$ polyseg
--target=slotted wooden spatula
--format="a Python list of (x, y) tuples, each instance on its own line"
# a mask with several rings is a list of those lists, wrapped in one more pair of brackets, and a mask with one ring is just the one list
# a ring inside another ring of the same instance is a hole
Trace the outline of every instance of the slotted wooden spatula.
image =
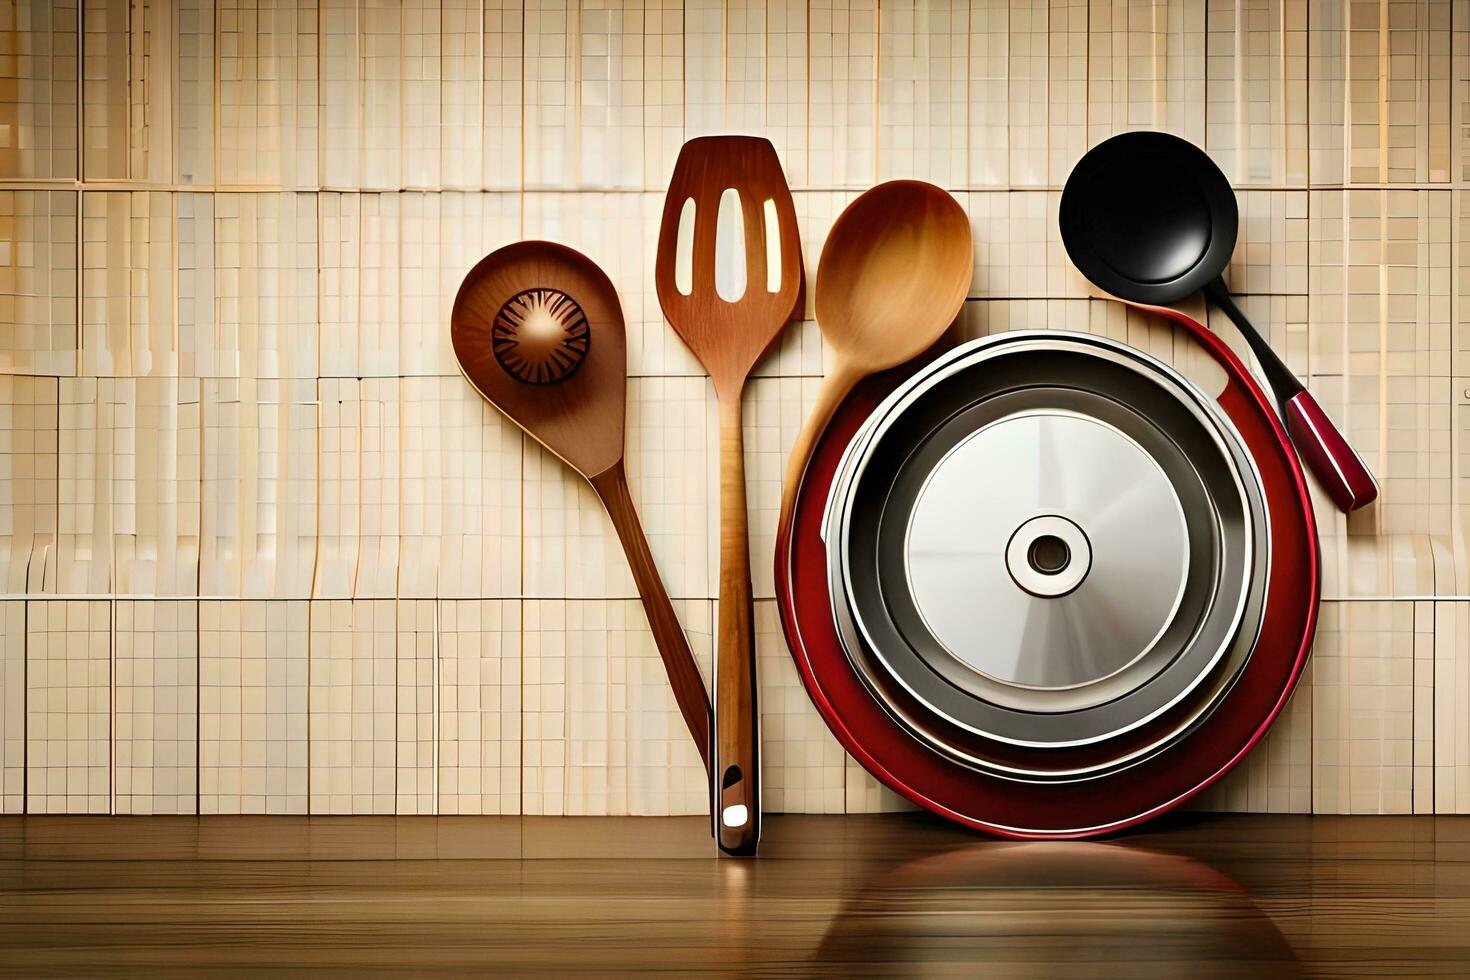
[(683, 146), (674, 170), (663, 213), (656, 262), (656, 282), (661, 308), (677, 333), (710, 374), (720, 403), (720, 599), (715, 671), (714, 744), (710, 766), (715, 835), (721, 849), (730, 854), (754, 854), (761, 832), (755, 659), (741, 409), (742, 391), (751, 369), (795, 313), (802, 282), (800, 243), (793, 201), (774, 147), (762, 137), (717, 136), (694, 139)]

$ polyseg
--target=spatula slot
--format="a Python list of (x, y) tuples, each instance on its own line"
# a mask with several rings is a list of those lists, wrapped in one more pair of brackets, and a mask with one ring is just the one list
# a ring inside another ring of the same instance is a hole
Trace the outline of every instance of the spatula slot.
[(688, 296), (692, 294), (693, 284), (693, 257), (696, 204), (691, 196), (685, 199), (681, 209), (676, 242), (674, 275), (676, 288), (681, 295)]
[(715, 285), (717, 295), (726, 302), (734, 303), (744, 295), (747, 287), (747, 276), (744, 219), (739, 192), (733, 188), (726, 188), (721, 194), (717, 220), (715, 260)]
[(767, 198), (763, 204), (763, 227), (766, 250), (766, 265), (767, 293), (778, 294), (782, 286), (782, 277), (781, 273), (782, 261), (780, 228), (775, 201)]

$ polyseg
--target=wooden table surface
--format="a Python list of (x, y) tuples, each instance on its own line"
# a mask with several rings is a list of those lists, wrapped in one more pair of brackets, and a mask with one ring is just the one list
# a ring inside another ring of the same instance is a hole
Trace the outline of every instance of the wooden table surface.
[(771, 817), (759, 861), (715, 859), (704, 821), (690, 818), (343, 817), (0, 817), (0, 972), (84, 974), (179, 969), (336, 968), (358, 972), (396, 969), (604, 975), (652, 971), (774, 975), (924, 975), (1166, 977), (1400, 975), (1470, 976), (1470, 818), (1179, 815), (1139, 833), (1104, 843), (1007, 843), (977, 838), (923, 815)]

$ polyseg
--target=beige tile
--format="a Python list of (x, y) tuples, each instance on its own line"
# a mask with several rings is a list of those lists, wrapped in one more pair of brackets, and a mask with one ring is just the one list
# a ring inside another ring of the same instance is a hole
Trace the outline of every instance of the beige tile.
[[(1052, 113), (1054, 105), (1049, 84), (1054, 46), (1051, 30), (1051, 6), (1050, 0), (1011, 0), (1008, 9), (1005, 56), (1006, 110), (1003, 122), (1007, 126), (1006, 157), (994, 161), (986, 175), (1000, 178), (976, 183), (1032, 187), (1049, 184)], [(1079, 95), (1077, 81), (1079, 67), (1085, 71), (1085, 59), (1080, 65), (1070, 37), (1058, 37), (1055, 47), (1061, 60), (1055, 65), (1060, 71), (1056, 122), (1059, 128), (1065, 123), (1075, 128), (1077, 122), (1085, 118), (1085, 90)], [(1076, 10), (1058, 7), (1058, 23), (1066, 26)], [(994, 80), (1000, 67), (991, 65), (986, 75)], [(980, 77), (972, 66), (971, 81)], [(982, 157), (972, 152), (972, 163)], [(972, 150), (977, 141), (972, 133)]]
[(360, 186), (373, 189), (392, 189), (402, 185), (405, 130), (402, 51), (409, 12), (399, 3), (388, 0), (366, 0), (358, 4), (358, 70), (361, 99), (361, 122), (362, 130)]
[(198, 603), (191, 601), (122, 600), (115, 604), (115, 727), (113, 743), (116, 814), (190, 814), (198, 812), (197, 746), (199, 678)]
[(104, 601), (28, 601), (26, 612), (26, 813), (109, 813), (111, 808), (110, 747), (111, 603)]
[(291, 188), (318, 186), (320, 91), (318, 12), (315, 2), (262, 4), (222, 0), (214, 13), (219, 22), (219, 183), (226, 185), (260, 185)]
[(482, 4), (484, 29), (482, 52), (483, 104), (482, 114), (484, 146), (481, 183), (487, 188), (516, 188), (525, 185), (523, 169), (524, 121), (523, 94), (529, 74), (526, 70), (524, 27), (526, 13), (524, 4), (513, 0), (487, 0)]
[(958, 197), (972, 223), (976, 264), (969, 296), (988, 298), (1081, 298), (1090, 294), (1090, 287), (1068, 260), (1060, 239), (1057, 221), (1060, 193), (1048, 191), (1018, 191), (1010, 192), (972, 192)]
[(430, 815), (438, 812), (438, 747), (435, 717), (438, 696), (437, 677), (439, 666), (437, 639), (439, 627), (436, 602), (432, 599), (400, 600), (397, 605), (395, 721), (396, 759), (395, 788), (396, 797), (395, 812), (402, 815)]
[(77, 278), (79, 255), (77, 228), (78, 195), (66, 191), (0, 191), (0, 240), (9, 256), (0, 265), (0, 322), (7, 327), (0, 345), (0, 370), (17, 374), (74, 374), (77, 368), (78, 333)]
[(877, 178), (877, 85), (878, 5), (876, 0), (812, 0), (808, 7), (808, 40), (809, 184), (820, 188), (867, 188)]
[(1200, 56), (1207, 69), (1204, 146), (1234, 184), (1306, 185), (1308, 174), (1308, 92), (1309, 88), (1308, 59), (1308, 0), (1268, 0), (1264, 3), (1231, 2), (1207, 5), (1208, 59)]
[(1453, 514), (1444, 480), (1451, 463), (1451, 414), (1449, 282), (1452, 198), (1447, 191), (1313, 191), (1310, 203), (1309, 329), (1311, 338), (1311, 389), (1377, 477), (1382, 495), (1375, 505), (1344, 520), (1318, 490), (1315, 497), (1324, 546), (1327, 594), (1354, 594), (1358, 583), (1346, 574), (1344, 555), (1352, 550), (1351, 538), (1374, 539), (1380, 548), (1391, 535), (1448, 536)]
[(3, 554), (4, 591), (10, 593), (40, 592), (47, 588), (48, 568), (53, 579), (57, 536), (58, 468), (58, 383), (56, 379), (0, 375), (0, 454), (0, 490), (8, 504), (0, 510), (0, 550)]
[(197, 591), (199, 571), (201, 447), (201, 409), (200, 384), (196, 379), (141, 378), (99, 380), (104, 417), (100, 421), (109, 432), (113, 588), (120, 594), (192, 595)]
[(91, 375), (142, 376), (176, 376), (179, 372), (174, 313), (174, 234), (173, 195), (157, 192), (89, 193), (82, 195), (82, 314), (81, 373)]
[(712, 134), (741, 133), (764, 136), (772, 141), (785, 167), (789, 185), (795, 187), (807, 184), (807, 79), (808, 75), (807, 12), (805, 4), (770, 4), (747, 0), (693, 0), (685, 4), (683, 101), (685, 138)]
[[(635, 600), (528, 600), (523, 603), (523, 707), (522, 802), (525, 813), (540, 815), (634, 814), (639, 815), (698, 814), (708, 812), (707, 789), (701, 760), (677, 707), (640, 604)], [(709, 601), (678, 602), (674, 605), (697, 657), (708, 670), (713, 612)]]
[(1043, 183), (1059, 188), (1087, 147), (1089, 16), (1089, 0), (1050, 0), (1046, 18), (1046, 175)]
[(122, 179), (129, 176), (129, 142), (131, 135), (128, 116), (130, 68), (128, 52), (131, 39), (129, 29), (129, 4), (124, 0), (86, 0), (78, 5), (82, 8), (82, 101), (86, 108), (82, 115), (82, 174), (89, 179)]
[(1325, 0), (1311, 0), (1309, 7), (1308, 67), (1311, 129), (1311, 168), (1313, 185), (1343, 183), (1444, 183), (1450, 180), (1451, 133), (1450, 86), (1450, 4), (1340, 4)]
[[(1345, 152), (1347, 133), (1346, 91), (1349, 54), (1348, 5), (1332, 0), (1307, 0), (1307, 32), (1308, 154), (1309, 178), (1313, 186), (1343, 184), (1347, 179), (1347, 157)], [(1376, 38), (1364, 38), (1364, 46), (1377, 50)], [(1368, 12), (1369, 8), (1362, 6), (1361, 11)]]
[(525, 9), (525, 184), (537, 188), (649, 189), (660, 186), (671, 169), (682, 136), (683, 6), (670, 0), (646, 0), (632, 5), (594, 0), (533, 0)]
[[(318, 372), (316, 334), (318, 287), (316, 270), (317, 194), (217, 194), (213, 199), (215, 335), (209, 358), (202, 349), (199, 372), (210, 376), (240, 378), (314, 378)], [(381, 283), (382, 277), (370, 276), (364, 282)], [(203, 347), (204, 337), (195, 336)]]
[[(968, 69), (963, 77), (966, 87), (967, 163), (964, 184), (971, 187), (999, 187), (1011, 184), (1011, 146), (1013, 109), (1027, 106), (1028, 100), (1045, 89), (1028, 76), (1027, 68), (1040, 59), (1031, 53), (1036, 35), (1027, 29), (1036, 15), (1032, 4), (1024, 1), (1017, 3), (970, 4), (968, 15)], [(1029, 125), (1030, 112), (1016, 112), (1018, 124)], [(1018, 141), (1024, 147), (1025, 137), (1018, 132)]]
[(318, 600), (311, 603), (310, 630), (310, 812), (314, 814), (392, 814), (397, 808), (397, 642), (395, 601), (388, 599)]
[(201, 601), (199, 605), (199, 813), (304, 814), (308, 812), (308, 603), (304, 601)]
[(25, 601), (10, 600), (0, 603), (0, 813), (15, 814), (24, 812), (27, 721), (26, 645), (27, 639)]
[(799, 679), (782, 635), (775, 601), (757, 601), (755, 611), (758, 691), (761, 732), (763, 810), (773, 813), (841, 813), (846, 809), (849, 759), (816, 711)]
[(5, 114), (12, 131), (0, 146), (0, 177), (7, 179), (64, 179), (77, 177), (77, 157), (78, 3), (64, 2), (15, 9), (10, 15), (9, 33), (13, 39), (11, 53), (16, 65), (15, 86), (7, 93)]
[[(413, 188), (437, 188), (453, 184), (445, 179), (445, 163), (454, 156), (444, 151), (446, 142), (457, 140), (462, 176), (472, 173), (480, 151), (477, 128), (466, 125), (480, 110), (480, 100), (471, 81), (478, 78), (478, 67), (468, 52), (477, 49), (478, 17), (473, 24), (465, 0), (452, 0), (446, 10), (439, 0), (406, 0), (401, 6), (400, 60), (402, 121), (402, 185)], [(446, 21), (464, 33), (456, 46), (445, 31)]]
[(355, 594), (363, 513), (362, 505), (363, 388), (370, 388), (370, 394), (391, 394), (392, 382), (324, 378), (319, 383), (320, 412), (317, 436), (318, 458), (318, 520), (317, 551), (312, 595), (318, 598), (350, 598)]
[(1416, 629), (1415, 602), (1349, 601), (1323, 603), (1313, 655), (1312, 716), (1313, 813), (1410, 813), (1414, 810), (1416, 765), (1414, 719), (1417, 646), (1432, 640)]
[(207, 193), (180, 193), (174, 196), (176, 257), (175, 273), (178, 373), (185, 377), (210, 377), (227, 373), (223, 367), (234, 362), (221, 349), (216, 302), (215, 196)]
[(289, 598), (309, 595), (315, 562), (317, 518), (317, 385), (315, 380), (281, 381), (203, 381), (203, 458), (200, 581), (201, 595)]
[(515, 814), (521, 809), (521, 653), (520, 602), (512, 600), (445, 600), (439, 603), (438, 652), (438, 812), (445, 814)]
[(177, 163), (175, 178), (181, 185), (211, 184), (215, 181), (216, 60), (215, 37), (216, 12), (213, 0), (178, 0), (176, 22), (178, 26), (177, 59)]
[(1138, 4), (1123, 0), (1092, 0), (1088, 7), (1087, 114), (1089, 146), (1120, 132), (1139, 129), (1170, 131), (1200, 145), (1204, 145), (1206, 81), (1205, 11), (1202, 4)]
[(59, 381), (58, 486), (58, 536), (56, 590), (65, 594), (105, 594), (111, 591), (112, 483), (110, 476), (115, 432), (110, 424), (112, 413), (106, 399), (106, 385), (95, 378), (78, 378)]
[(898, 0), (879, 6), (877, 171), (879, 179), (916, 178), (945, 187), (963, 187), (969, 174), (968, 147), (967, 83), (969, 67), (970, 0)]
[(1433, 808), (1436, 813), (1470, 813), (1470, 725), (1465, 724), (1470, 715), (1470, 601), (1440, 601), (1433, 604), (1433, 726), (1431, 735), (1434, 755)]
[(401, 514), (402, 558), (397, 580), (399, 597), (518, 597), (521, 585), (521, 465), (523, 436), (519, 428), (491, 407), (460, 376), (402, 380), (403, 465)]

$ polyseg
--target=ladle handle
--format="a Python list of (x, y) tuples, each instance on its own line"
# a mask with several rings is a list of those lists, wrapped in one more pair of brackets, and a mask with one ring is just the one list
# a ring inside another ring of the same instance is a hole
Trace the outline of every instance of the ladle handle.
[(1378, 487), (1370, 471), (1315, 399), (1284, 363), (1235, 303), (1221, 279), (1217, 278), (1206, 286), (1205, 293), (1237, 326), (1258, 360), (1275, 395), (1292, 441), (1306, 465), (1317, 477), (1336, 506), (1347, 514), (1377, 499)]
[(1378, 496), (1378, 487), (1371, 473), (1308, 390), (1303, 389), (1285, 403), (1284, 412), (1287, 429), (1297, 450), (1338, 508), (1346, 514), (1371, 503)]
[(711, 708), (703, 682), (686, 637), (659, 575), (629, 491), (623, 461), (588, 479), (607, 510), (627, 557), (652, 632), (678, 705), (708, 773), (710, 765)]
[(754, 855), (758, 844), (761, 824), (758, 716), (752, 594), (742, 428), (741, 394), (738, 389), (720, 397), (720, 553), (719, 600), (715, 670), (715, 740), (711, 767), (716, 839), (721, 850), (732, 855)]

